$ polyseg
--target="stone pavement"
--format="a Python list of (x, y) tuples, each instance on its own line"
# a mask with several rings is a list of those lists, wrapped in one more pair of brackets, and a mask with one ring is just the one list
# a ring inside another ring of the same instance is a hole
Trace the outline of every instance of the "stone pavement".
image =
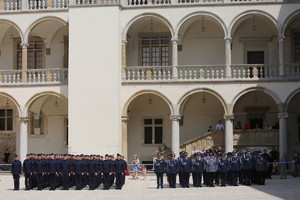
[(29, 191), (24, 191), (24, 178), (21, 179), (21, 191), (13, 191), (13, 181), (11, 176), (7, 174), (0, 174), (0, 199), (3, 200), (80, 200), (99, 200), (103, 199), (116, 200), (140, 200), (151, 199), (156, 200), (160, 199), (175, 200), (184, 200), (203, 199), (208, 200), (213, 199), (232, 200), (236, 199), (243, 200), (243, 199), (247, 200), (252, 199), (256, 200), (263, 199), (261, 200), (276, 199), (300, 199), (300, 177), (296, 178), (289, 175), (287, 179), (279, 179), (279, 176), (275, 176), (270, 180), (266, 180), (266, 185), (262, 186), (258, 185), (233, 187), (229, 186), (225, 187), (221, 187), (207, 188), (209, 187), (195, 188), (192, 187), (183, 189), (179, 187), (175, 189), (168, 188), (166, 184), (164, 189), (156, 189), (156, 178), (152, 175), (148, 176), (145, 182), (141, 176), (139, 180), (133, 180), (132, 177), (128, 177), (125, 185), (122, 190), (115, 190), (114, 187), (110, 190), (106, 191), (98, 189), (94, 191), (90, 191), (86, 189), (79, 191), (72, 189), (68, 191), (63, 191), (59, 190), (53, 191), (46, 190), (40, 191), (33, 190)]

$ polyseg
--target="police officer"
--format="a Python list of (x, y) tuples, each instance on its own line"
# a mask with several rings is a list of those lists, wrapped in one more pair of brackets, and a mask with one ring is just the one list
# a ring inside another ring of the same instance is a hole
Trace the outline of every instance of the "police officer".
[(31, 158), (29, 154), (28, 155), (27, 153), (26, 158), (23, 163), (23, 171), (25, 178), (25, 190), (30, 190), (31, 188), (31, 183), (32, 167)]
[(188, 153), (186, 152), (184, 152), (184, 156), (181, 160), (180, 165), (179, 165), (182, 172), (182, 187), (185, 188), (189, 188), (189, 182), (190, 174), (192, 171), (192, 161), (189, 157), (188, 159)]
[(227, 178), (229, 170), (229, 164), (228, 159), (227, 159), (225, 154), (223, 153), (219, 155), (221, 156), (218, 161), (219, 165), (219, 171), (221, 179), (221, 187), (226, 187), (227, 182)]
[(42, 190), (43, 188), (44, 179), (45, 171), (45, 161), (46, 160), (42, 159), (42, 154), (38, 154), (38, 158), (36, 162), (36, 166), (35, 171), (37, 182), (37, 188), (38, 190)]
[(110, 182), (111, 180), (110, 176), (113, 174), (115, 169), (114, 168), (114, 163), (110, 158), (108, 154), (105, 155), (105, 159), (102, 163), (102, 171), (104, 186), (104, 190), (109, 190), (110, 186)]
[(237, 156), (237, 152), (235, 151), (232, 152), (233, 156), (232, 156), (229, 161), (231, 170), (231, 177), (232, 185), (234, 186), (238, 186), (237, 180), (239, 172), (241, 168), (241, 162), (240, 157)]
[(243, 157), (242, 158), (243, 168), (244, 174), (243, 172), (244, 178), (244, 185), (250, 186), (251, 184), (251, 175), (254, 167), (253, 163), (252, 159), (253, 161), (253, 156), (251, 155), (250, 150), (251, 149), (247, 148), (245, 153)]
[(217, 159), (214, 155), (214, 153), (211, 153), (210, 152), (209, 157), (206, 161), (206, 167), (205, 165), (207, 176), (207, 186), (210, 187), (214, 187), (213, 181), (215, 176), (216, 171), (217, 173), (218, 167), (218, 163)]
[(55, 190), (56, 188), (56, 179), (57, 173), (56, 175), (57, 171), (57, 160), (54, 159), (54, 155), (52, 154), (51, 153), (50, 158), (47, 163), (48, 163), (49, 180), (50, 182), (50, 190)]
[(181, 170), (180, 163), (181, 163), (183, 158), (184, 158), (184, 151), (183, 151), (178, 154), (180, 154), (178, 158), (177, 158), (179, 165), (179, 172), (178, 170), (179, 178), (179, 182), (182, 187), (183, 183), (182, 172)]
[(169, 184), (170, 188), (176, 188), (176, 176), (179, 170), (179, 164), (178, 160), (175, 159), (175, 154), (173, 153), (171, 154), (170, 155), (170, 160), (167, 161), (167, 171), (169, 178)]
[(19, 159), (18, 155), (15, 155), (15, 159), (12, 163), (11, 168), (11, 174), (13, 175), (14, 183), (14, 191), (19, 190), (20, 182), (19, 183), (20, 175), (21, 173), (22, 175), (22, 164), (20, 160)]
[(203, 157), (201, 157), (201, 153), (199, 152), (198, 151), (195, 155), (195, 157), (192, 161), (192, 169), (194, 176), (194, 187), (202, 187), (201, 180), (202, 182), (202, 175), (204, 171), (205, 167), (205, 161)]
[(263, 154), (261, 152), (256, 160), (256, 171), (258, 180), (257, 180), (259, 185), (265, 185), (266, 171), (267, 173), (268, 167), (268, 163), (267, 159), (265, 159)]
[(159, 187), (163, 188), (163, 175), (166, 171), (166, 163), (163, 158), (162, 160), (162, 155), (161, 153), (157, 153), (157, 158), (154, 162), (154, 173), (156, 174), (157, 180), (157, 190)]
[(122, 161), (122, 156), (119, 154), (117, 154), (117, 159), (115, 161), (115, 167), (116, 183), (116, 188), (117, 190), (121, 190), (123, 185), (123, 176), (127, 168), (127, 165), (125, 161), (123, 159)]

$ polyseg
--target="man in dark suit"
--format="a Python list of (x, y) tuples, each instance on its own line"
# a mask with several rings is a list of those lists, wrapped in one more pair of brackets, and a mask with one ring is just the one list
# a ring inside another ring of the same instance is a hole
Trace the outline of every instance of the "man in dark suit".
[(19, 183), (20, 175), (21, 173), (22, 175), (22, 164), (20, 160), (19, 159), (18, 155), (15, 155), (15, 159), (12, 163), (11, 174), (13, 175), (14, 183), (14, 189), (15, 191), (19, 190), (20, 182)]

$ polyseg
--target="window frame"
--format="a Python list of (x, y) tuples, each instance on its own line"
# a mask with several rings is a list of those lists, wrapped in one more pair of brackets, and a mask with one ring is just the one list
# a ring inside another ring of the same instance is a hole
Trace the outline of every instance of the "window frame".
[[(171, 34), (167, 32), (158, 32), (156, 33), (139, 33), (139, 39), (138, 58), (138, 62), (139, 66), (150, 67), (169, 66), (173, 65), (172, 64), (172, 49)], [(152, 47), (156, 47), (154, 46), (159, 46), (159, 64), (157, 65), (153, 65), (153, 58), (154, 58), (152, 54)], [(160, 42), (158, 43), (160, 44), (152, 44), (150, 43), (149, 45), (143, 44), (143, 39), (141, 39), (145, 37), (154, 38), (154, 37), (158, 37)], [(143, 65), (143, 48), (145, 47), (149, 47), (149, 65)], [(168, 65), (162, 65), (163, 57), (163, 53), (162, 48), (164, 47), (167, 46), (168, 48)], [(163, 38), (164, 37), (168, 37), (168, 44), (164, 44), (161, 42), (161, 38)]]
[[(164, 117), (160, 116), (154, 116), (152, 117), (143, 117), (142, 120), (142, 146), (152, 147), (156, 147), (160, 146), (165, 145), (165, 121)], [(145, 127), (152, 127), (152, 143), (150, 144), (145, 144)], [(155, 127), (162, 127), (162, 143), (155, 143)], [(152, 119), (152, 124), (150, 125), (145, 125), (144, 121), (146, 120), (144, 119)], [(155, 119), (160, 119), (162, 120), (162, 124), (155, 124)]]
[[(11, 106), (7, 107), (0, 107), (0, 110), (4, 110), (5, 111), (4, 118), (5, 122), (4, 123), (5, 128), (4, 130), (0, 130), (0, 132), (14, 132), (14, 123), (15, 125), (14, 118), (14, 111), (13, 107), (9, 107)], [(7, 111), (10, 110), (12, 111), (12, 117), (11, 115), (12, 119), (12, 126), (11, 130), (6, 129), (8, 128), (8, 124), (7, 120), (8, 118)]]

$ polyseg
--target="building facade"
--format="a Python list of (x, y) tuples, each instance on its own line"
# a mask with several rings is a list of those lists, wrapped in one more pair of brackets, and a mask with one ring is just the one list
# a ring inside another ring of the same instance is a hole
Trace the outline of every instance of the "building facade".
[[(130, 160), (134, 154), (139, 154), (143, 161), (151, 161), (154, 151), (160, 146), (170, 147), (177, 155), (182, 144), (206, 134), (209, 126), (215, 127), (220, 120), (225, 127), (222, 133), (222, 145), (227, 152), (244, 147), (278, 149), (281, 155), (300, 149), (300, 2), (289, 0), (236, 1), (232, 0), (171, 0), (153, 1), (141, 0), (137, 1), (117, 0), (8, 0), (0, 2), (0, 130), (0, 155), (6, 150), (20, 154), (23, 160), (27, 152), (62, 153), (122, 153)], [(250, 130), (241, 130), (236, 126), (239, 121), (242, 125), (249, 122)]]

